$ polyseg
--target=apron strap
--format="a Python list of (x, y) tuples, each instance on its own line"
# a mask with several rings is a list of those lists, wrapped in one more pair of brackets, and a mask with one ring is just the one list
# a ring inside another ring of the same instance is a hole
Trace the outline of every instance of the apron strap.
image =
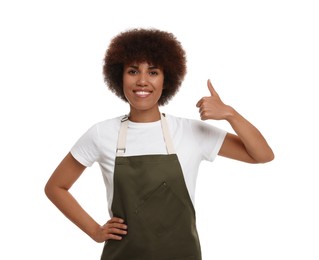
[(162, 114), (161, 112), (161, 124), (164, 138), (166, 146), (167, 152), (169, 154), (173, 154), (175, 153), (173, 144), (169, 130), (166, 118), (165, 119), (166, 115), (164, 113)]
[(127, 115), (126, 115), (122, 118), (121, 122), (119, 134), (118, 139), (116, 154), (118, 156), (124, 156), (126, 149), (126, 137), (129, 120)]
[[(129, 121), (127, 115), (126, 115), (122, 118), (121, 122), (118, 139), (117, 145), (116, 156), (124, 156), (126, 149), (126, 140), (127, 130)], [(173, 154), (175, 153), (173, 143), (170, 135), (168, 126), (167, 121), (164, 114), (161, 113), (161, 125), (163, 133), (164, 139), (166, 145), (166, 149), (168, 154)]]

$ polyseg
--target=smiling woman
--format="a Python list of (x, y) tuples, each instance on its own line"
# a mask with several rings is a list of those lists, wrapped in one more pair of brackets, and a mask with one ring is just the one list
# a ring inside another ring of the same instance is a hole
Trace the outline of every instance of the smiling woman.
[[(209, 80), (206, 84), (211, 95), (201, 98), (197, 103), (201, 120), (226, 120), (232, 127), (236, 134), (232, 134), (206, 123), (196, 120), (161, 114), (159, 106), (166, 104), (178, 91), (186, 72), (186, 56), (180, 42), (170, 33), (154, 29), (136, 29), (121, 33), (113, 39), (105, 55), (103, 71), (105, 80), (108, 86), (116, 95), (129, 104), (129, 114), (106, 120), (95, 124), (79, 139), (53, 173), (46, 185), (45, 191), (50, 200), (73, 222), (96, 242), (105, 242), (101, 259), (113, 260), (118, 259), (160, 260), (167, 259), (201, 260), (201, 250), (197, 231), (194, 204), (195, 185), (199, 167), (202, 161), (213, 161), (218, 155), (250, 163), (262, 163), (270, 161), (274, 158), (273, 152), (260, 132), (231, 106), (224, 104)], [(79, 204), (71, 194), (69, 190), (86, 168), (96, 162), (100, 165), (107, 190), (108, 207), (111, 219), (100, 226)]]

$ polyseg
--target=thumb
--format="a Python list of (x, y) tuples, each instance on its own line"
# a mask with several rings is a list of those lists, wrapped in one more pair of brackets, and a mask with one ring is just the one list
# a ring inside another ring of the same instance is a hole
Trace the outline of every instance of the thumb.
[(212, 97), (213, 96), (218, 96), (218, 94), (215, 90), (210, 80), (211, 79), (208, 79), (207, 84), (209, 91)]

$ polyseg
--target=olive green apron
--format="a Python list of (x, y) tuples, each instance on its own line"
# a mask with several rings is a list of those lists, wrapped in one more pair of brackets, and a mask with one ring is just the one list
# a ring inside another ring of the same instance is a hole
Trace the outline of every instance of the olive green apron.
[(105, 242), (101, 260), (201, 260), (201, 254), (200, 245), (196, 228), (195, 217), (195, 211), (185, 183), (181, 167), (179, 163), (178, 158), (174, 151), (165, 117), (165, 115), (161, 115), (161, 123), (168, 154), (160, 155), (145, 155), (124, 157), (125, 152), (126, 132), (128, 124), (128, 117), (123, 118), (120, 129), (117, 152), (117, 156), (115, 160), (114, 179), (114, 195), (111, 208), (114, 216), (124, 219), (128, 227), (128, 234), (124, 236), (122, 240), (118, 241), (114, 240), (109, 240)]

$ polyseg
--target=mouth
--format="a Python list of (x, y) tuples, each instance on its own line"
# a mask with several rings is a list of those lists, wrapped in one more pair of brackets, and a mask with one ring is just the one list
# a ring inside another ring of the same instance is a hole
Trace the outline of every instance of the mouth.
[(133, 91), (133, 92), (137, 97), (144, 98), (149, 96), (152, 92), (153, 91), (139, 90), (135, 90), (137, 91)]

